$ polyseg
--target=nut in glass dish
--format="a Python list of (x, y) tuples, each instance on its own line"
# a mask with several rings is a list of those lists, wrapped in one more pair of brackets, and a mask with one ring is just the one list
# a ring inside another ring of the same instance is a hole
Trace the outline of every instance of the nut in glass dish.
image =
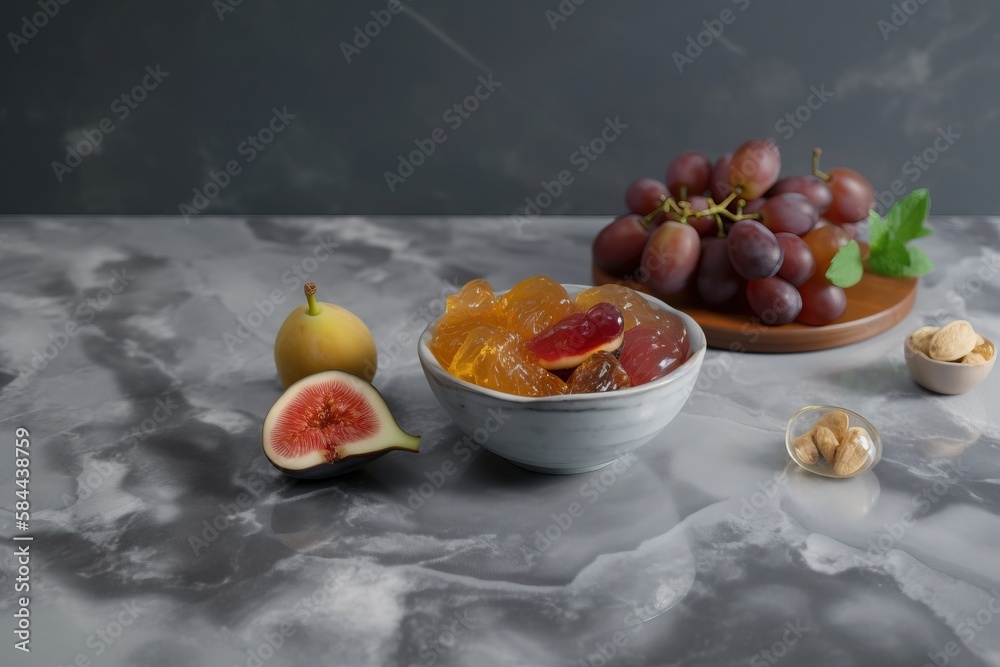
[(882, 457), (882, 442), (878, 431), (873, 424), (856, 412), (835, 406), (807, 406), (798, 411), (789, 421), (786, 433), (786, 447), (792, 459), (805, 470), (819, 475), (836, 478), (853, 477), (873, 468)]
[(941, 394), (955, 395), (965, 393), (979, 386), (990, 373), (996, 361), (995, 344), (987, 338), (983, 337), (983, 348), (989, 351), (989, 358), (984, 357), (983, 363), (966, 363), (933, 359), (917, 347), (914, 337), (919, 331), (904, 340), (904, 355), (907, 366), (915, 382), (926, 389)]

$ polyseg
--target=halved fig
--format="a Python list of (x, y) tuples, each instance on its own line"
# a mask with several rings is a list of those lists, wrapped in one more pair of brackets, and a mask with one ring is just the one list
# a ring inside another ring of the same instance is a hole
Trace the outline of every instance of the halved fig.
[(371, 384), (356, 375), (342, 371), (327, 371), (308, 376), (291, 385), (268, 412), (263, 425), (263, 450), (268, 459), (279, 471), (294, 477), (314, 479), (336, 476), (352, 471), (389, 451), (400, 450), (415, 452), (419, 451), (420, 437), (404, 433), (397, 424), (383, 398)]
[(576, 313), (566, 316), (551, 327), (539, 333), (528, 341), (527, 347), (543, 368), (554, 371), (576, 367), (591, 355), (599, 351), (614, 352), (621, 346), (624, 332), (624, 318), (618, 308), (611, 304), (603, 302), (597, 304), (584, 313)]

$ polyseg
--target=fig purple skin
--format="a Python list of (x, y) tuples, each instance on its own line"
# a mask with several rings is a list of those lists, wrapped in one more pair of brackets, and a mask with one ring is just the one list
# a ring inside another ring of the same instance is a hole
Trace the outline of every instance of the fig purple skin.
[[(359, 455), (339, 460), (335, 462), (322, 464), (299, 470), (284, 468), (272, 463), (273, 467), (284, 474), (298, 479), (311, 480), (325, 479), (353, 473), (392, 450), (385, 450), (380, 452), (368, 455)], [(400, 448), (393, 448), (405, 451), (411, 451)]]

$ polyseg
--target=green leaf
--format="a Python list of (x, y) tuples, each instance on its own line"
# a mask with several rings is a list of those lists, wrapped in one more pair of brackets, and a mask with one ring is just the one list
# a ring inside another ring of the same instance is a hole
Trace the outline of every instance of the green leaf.
[(909, 259), (909, 265), (907, 268), (906, 276), (921, 276), (933, 271), (935, 267), (927, 255), (923, 251), (916, 247), (908, 247)]
[(930, 211), (930, 199), (928, 190), (923, 188), (915, 190), (894, 204), (887, 215), (891, 236), (902, 243), (931, 234), (930, 229), (923, 225)]
[(864, 271), (860, 247), (856, 240), (851, 240), (848, 244), (842, 247), (834, 257), (825, 275), (828, 280), (835, 285), (844, 288), (856, 285), (861, 279)]
[(870, 212), (869, 236), (870, 242), (870, 254), (867, 265), (872, 272), (891, 277), (903, 277), (924, 275), (934, 268), (928, 257), (919, 249), (906, 247), (907, 242), (932, 234), (932, 230), (923, 225), (930, 211), (930, 201), (929, 192), (925, 189), (918, 189), (897, 201), (883, 219), (874, 211)]
[(910, 262), (910, 255), (906, 246), (898, 240), (890, 239), (879, 252), (872, 252), (869, 259), (869, 267), (873, 272), (890, 277), (901, 277), (906, 276)]
[(871, 251), (874, 254), (880, 251), (885, 245), (889, 238), (889, 227), (886, 221), (875, 211), (871, 210), (869, 213), (869, 243)]
[(886, 260), (892, 264), (904, 267), (909, 265), (910, 257), (907, 247), (904, 243), (898, 240), (893, 239), (888, 241), (882, 253)]

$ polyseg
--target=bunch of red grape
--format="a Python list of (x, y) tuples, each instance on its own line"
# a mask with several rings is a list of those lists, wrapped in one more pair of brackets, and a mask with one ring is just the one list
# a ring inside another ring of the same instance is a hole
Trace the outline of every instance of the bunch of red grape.
[(781, 160), (778, 148), (770, 141), (756, 139), (748, 141), (713, 164), (700, 152), (686, 152), (676, 157), (667, 168), (665, 182), (643, 177), (631, 183), (625, 191), (625, 203), (630, 212), (617, 218), (600, 232), (593, 243), (594, 265), (602, 271), (641, 284), (656, 295), (669, 296), (688, 289), (706, 304), (724, 309), (749, 307), (765, 325), (779, 325), (797, 320), (810, 325), (831, 324), (843, 315), (848, 301), (844, 290), (830, 283), (825, 275), (835, 254), (858, 233), (857, 226), (876, 204), (874, 189), (865, 178), (851, 169), (837, 168), (825, 173), (818, 169), (819, 149), (813, 151), (813, 174), (779, 179)]

